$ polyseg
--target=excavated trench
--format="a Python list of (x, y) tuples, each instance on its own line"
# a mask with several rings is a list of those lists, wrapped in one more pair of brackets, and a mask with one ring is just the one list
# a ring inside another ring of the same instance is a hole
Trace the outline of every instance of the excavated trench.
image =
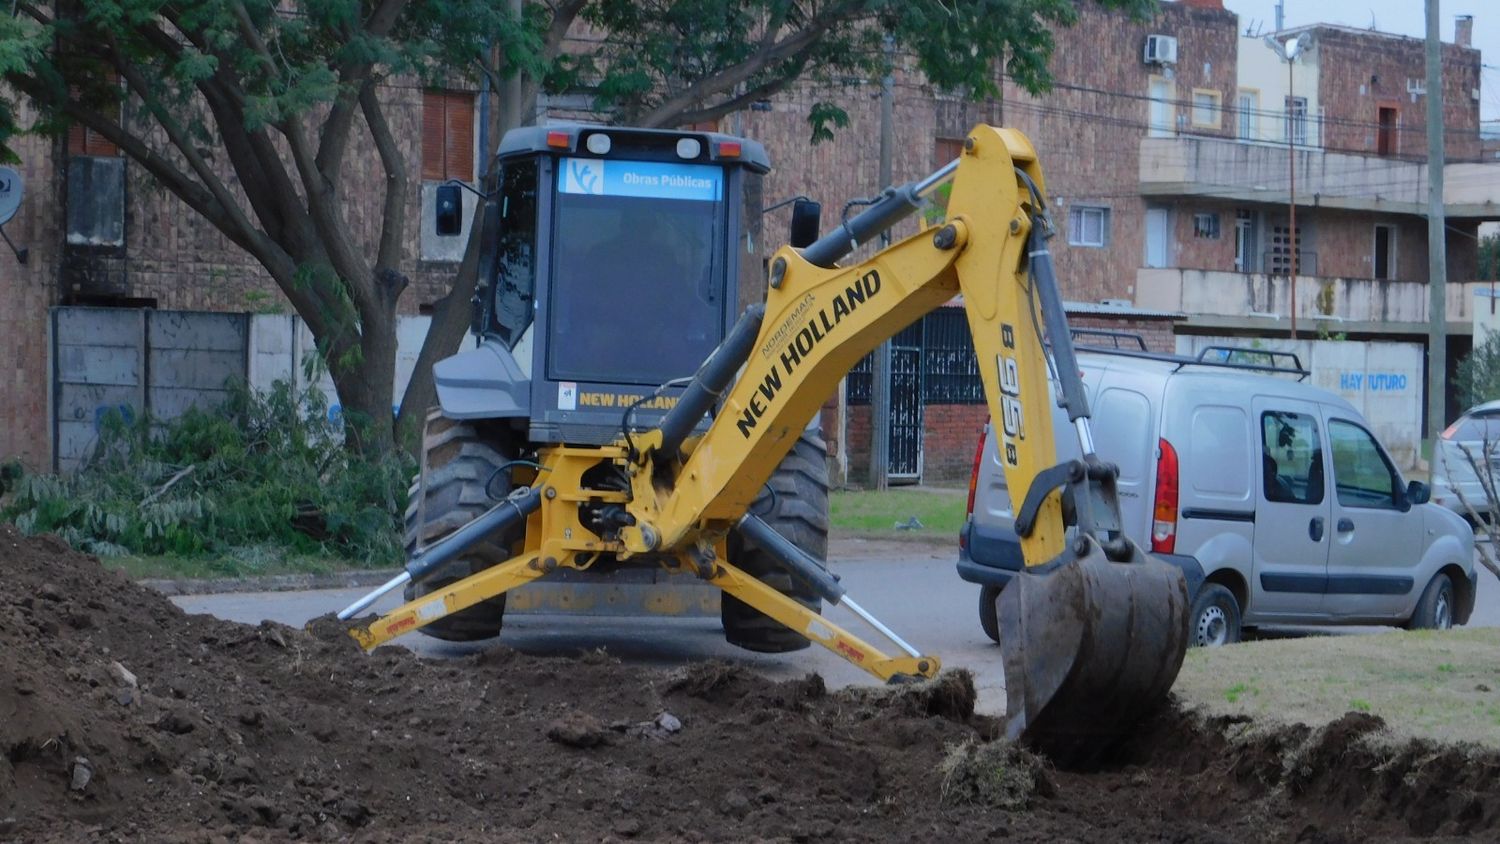
[(251, 627), (183, 613), (165, 599), (48, 537), (27, 538), (0, 526), (0, 841), (460, 841), (617, 840), (1247, 841), (1500, 840), (1500, 755), (1450, 746), (1372, 743), (1379, 720), (1352, 712), (1325, 729), (1252, 730), (1244, 723), (1206, 722), (1173, 710), (1147, 725), (1101, 768), (1066, 772), (992, 738), (998, 724), (973, 712), (973, 682), (959, 671), (924, 686), (827, 692), (819, 678), (773, 683), (735, 666), (709, 662), (666, 672), (622, 664), (604, 653), (543, 659), (500, 648), (463, 660), (425, 661), (394, 647), (365, 656), (329, 621), (304, 631), (271, 624)]

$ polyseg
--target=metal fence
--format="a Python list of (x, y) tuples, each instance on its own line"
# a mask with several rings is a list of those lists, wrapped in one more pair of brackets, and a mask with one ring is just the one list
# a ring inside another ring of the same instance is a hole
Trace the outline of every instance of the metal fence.
[[(982, 404), (986, 401), (965, 310), (945, 307), (934, 310), (893, 338), (893, 346), (920, 348), (920, 379), (902, 379), (906, 384), (918, 385), (923, 405), (968, 404)], [(872, 356), (866, 356), (848, 373), (848, 402), (852, 405), (869, 405), (873, 363)]]

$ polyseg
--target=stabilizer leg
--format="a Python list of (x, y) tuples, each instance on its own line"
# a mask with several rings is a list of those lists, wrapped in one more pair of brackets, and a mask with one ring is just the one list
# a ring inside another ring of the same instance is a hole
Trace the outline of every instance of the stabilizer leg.
[[(937, 674), (941, 666), (937, 658), (929, 656), (892, 657), (745, 572), (725, 562), (715, 560), (713, 573), (708, 582), (795, 631), (883, 681), (906, 678), (931, 678)], [(861, 611), (862, 617), (883, 628)]]
[(540, 563), (538, 553), (527, 553), (477, 573), (400, 606), (366, 626), (351, 628), (350, 635), (367, 651), (396, 637), (418, 629), (450, 614), (458, 612), (543, 576), (549, 569)]

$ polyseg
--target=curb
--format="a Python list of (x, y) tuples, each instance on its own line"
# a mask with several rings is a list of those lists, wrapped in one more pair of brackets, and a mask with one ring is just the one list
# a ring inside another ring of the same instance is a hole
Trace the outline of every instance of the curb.
[[(375, 587), (384, 583), (401, 572), (400, 568), (351, 570), (326, 574), (296, 574), (198, 579), (190, 578), (147, 578), (136, 582), (167, 596), (181, 596), (247, 592), (272, 592)], [(886, 545), (913, 547), (924, 544), (945, 549), (951, 544), (953, 553), (958, 553), (955, 541), (935, 541), (930, 537), (906, 535), (886, 536), (842, 534), (830, 537), (829, 557), (835, 561), (841, 556), (850, 556)]]
[(194, 579), (190, 578), (166, 579), (141, 579), (138, 583), (168, 596), (177, 596), (245, 592), (266, 592), (373, 587), (384, 583), (401, 572), (400, 568), (338, 572), (330, 574), (296, 574), (227, 578)]

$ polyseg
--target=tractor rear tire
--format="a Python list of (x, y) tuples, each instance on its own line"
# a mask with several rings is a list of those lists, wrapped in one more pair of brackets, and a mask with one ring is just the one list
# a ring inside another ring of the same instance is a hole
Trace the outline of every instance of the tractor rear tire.
[[(829, 512), (829, 492), (826, 443), (815, 433), (803, 432), (751, 507), (751, 511), (816, 560), (826, 565)], [(721, 617), (727, 642), (747, 650), (764, 653), (784, 653), (808, 648), (810, 640), (727, 593), (722, 596)], [(728, 562), (817, 613), (821, 611), (821, 599), (811, 587), (791, 575), (776, 559), (737, 532), (732, 530), (727, 541)]]
[[(503, 497), (510, 489), (509, 474), (499, 470), (508, 461), (495, 442), (482, 436), (473, 423), (448, 418), (435, 408), (428, 415), (423, 444), (426, 467), (425, 486), (421, 475), (414, 479), (405, 516), (405, 546), (408, 559), (417, 551), (420, 530), (423, 547), (429, 546), (486, 511), (497, 502), (490, 494)], [(420, 582), (406, 584), (404, 595), (408, 602), (509, 559), (514, 538), (491, 537)], [(463, 642), (493, 638), (500, 633), (506, 603), (504, 594), (419, 628), (423, 634), (443, 640)]]

